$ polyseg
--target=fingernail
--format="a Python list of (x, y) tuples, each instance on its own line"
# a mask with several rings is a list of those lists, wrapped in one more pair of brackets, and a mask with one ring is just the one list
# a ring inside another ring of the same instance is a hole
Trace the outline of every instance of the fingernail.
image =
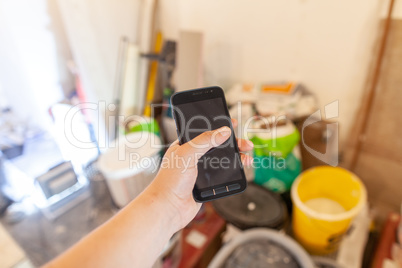
[(253, 148), (254, 146), (253, 142), (249, 140), (246, 140), (246, 142), (248, 145), (249, 146)]
[(220, 128), (216, 131), (223, 137), (226, 137), (230, 135), (231, 133), (231, 129), (229, 127), (225, 126)]

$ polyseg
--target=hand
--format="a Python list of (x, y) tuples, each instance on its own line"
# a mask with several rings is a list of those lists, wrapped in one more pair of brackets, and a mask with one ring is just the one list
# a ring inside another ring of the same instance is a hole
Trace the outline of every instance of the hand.
[[(155, 179), (147, 189), (120, 211), (111, 219), (90, 234), (61, 256), (49, 263), (46, 267), (151, 267), (173, 234), (188, 224), (200, 209), (201, 204), (194, 201), (192, 194), (197, 175), (197, 160), (210, 149), (223, 143), (230, 137), (231, 131), (227, 126), (219, 129), (203, 133), (191, 141), (181, 146), (176, 142), (168, 149), (162, 161), (161, 168)], [(254, 147), (251, 142), (239, 139), (238, 144), (241, 151), (250, 150)], [(242, 160), (245, 165), (251, 164), (253, 158), (242, 154)]]
[[(192, 195), (192, 191), (198, 174), (197, 167), (198, 159), (210, 149), (220, 145), (226, 141), (231, 136), (231, 130), (227, 127), (223, 127), (216, 130), (204, 132), (186, 144), (179, 145), (178, 140), (172, 144), (167, 151), (162, 161), (161, 167), (155, 179), (148, 189), (164, 201), (168, 203), (173, 212), (176, 216), (176, 231), (186, 226), (195, 216), (199, 210), (202, 204), (195, 202)], [(249, 141), (242, 139), (237, 139), (238, 145), (240, 151), (248, 151), (253, 148), (253, 144)], [(242, 161), (245, 166), (251, 165), (253, 157), (241, 153), (241, 157)], [(234, 128), (237, 124), (236, 120), (232, 120)]]

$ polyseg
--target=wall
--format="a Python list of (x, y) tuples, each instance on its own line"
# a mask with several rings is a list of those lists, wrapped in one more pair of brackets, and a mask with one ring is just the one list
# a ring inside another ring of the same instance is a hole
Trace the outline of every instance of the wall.
[(113, 95), (115, 72), (117, 61), (119, 40), (122, 36), (126, 36), (131, 40), (136, 41), (137, 25), (137, 20), (140, 1), (121, 0), (117, 1), (97, 0), (57, 0), (63, 20), (64, 25), (66, 29), (73, 55), (79, 69), (84, 86), (90, 100), (104, 100), (110, 103), (113, 99)]
[(205, 32), (205, 84), (219, 84), (226, 88), (237, 82), (254, 82), (259, 83), (267, 81), (289, 80), (297, 80), (302, 82), (317, 95), (322, 106), (339, 99), (339, 114), (341, 141), (346, 139), (358, 108), (367, 77), (367, 71), (372, 59), (377, 33), (381, 3), (379, 0), (357, 0), (353, 1), (343, 0), (334, 1), (324, 0), (289, 0), (279, 1), (255, 0), (251, 1), (239, 0), (161, 0), (161, 27), (165, 35), (170, 38), (176, 38), (180, 29), (198, 30)]
[[(378, 31), (379, 14), (384, 11), (388, 1), (370, 0), (340, 1), (304, 0), (289, 0), (281, 1), (255, 0), (251, 1), (239, 0), (160, 0), (159, 24), (166, 38), (177, 39), (179, 29), (199, 30), (205, 32), (205, 84), (220, 84), (226, 89), (236, 82), (261, 82), (277, 80), (299, 80), (317, 95), (322, 106), (339, 99), (339, 118), (342, 141), (346, 139), (353, 122), (366, 82), (368, 70), (374, 54)], [(138, 10), (140, 5), (145, 0), (137, 1), (122, 0), (118, 1), (70, 0), (58, 0), (64, 22), (75, 59), (78, 64), (87, 91), (94, 93), (90, 99), (113, 101), (113, 87), (119, 37), (125, 35), (134, 41), (137, 37)], [(399, 0), (396, 9), (401, 10)]]
[[(400, 0), (393, 0), (395, 1), (394, 4), (392, 16), (392, 19), (402, 19), (402, 1)], [(383, 1), (382, 5), (381, 16), (383, 18), (385, 18), (387, 14), (389, 5), (389, 1)]]
[(68, 66), (67, 62), (73, 59), (71, 50), (69, 44), (64, 25), (61, 16), (59, 8), (56, 1), (52, 0), (46, 0), (47, 6), (47, 12), (49, 16), (50, 20), (46, 27), (51, 31), (53, 37), (56, 44), (56, 56), (58, 73), (60, 77), (60, 82), (66, 96), (69, 96), (75, 88), (75, 81), (72, 73)]
[[(137, 41), (137, 32), (140, 1), (121, 0), (117, 1), (97, 0), (58, 0), (57, 2), (61, 13), (63, 22), (73, 54), (74, 60), (77, 66), (86, 95), (87, 101), (96, 103), (101, 100), (111, 104), (114, 100), (114, 86), (118, 54), (119, 40), (124, 36), (128, 37), (131, 41)], [(97, 139), (101, 147), (103, 147), (108, 135), (105, 130), (105, 123), (107, 126), (110, 115), (108, 110), (100, 107), (99, 111), (86, 110), (93, 125)]]
[[(397, 0), (394, 7), (393, 19), (390, 22), (390, 26), (382, 63), (376, 88), (375, 96), (366, 119), (367, 127), (357, 155), (355, 153), (359, 133), (351, 132), (351, 140), (344, 154), (344, 161), (343, 165), (347, 168), (352, 168), (352, 157), (356, 156), (358, 157), (353, 170), (364, 182), (367, 188), (369, 195), (369, 201), (373, 204), (375, 208), (374, 212), (379, 220), (385, 220), (390, 211), (399, 211), (401, 206), (402, 186), (402, 178), (400, 175), (402, 172), (402, 141), (399, 136), (402, 130), (402, 119), (399, 112), (402, 98), (402, 0)], [(356, 121), (360, 124), (363, 122), (363, 109), (360, 110)], [(381, 14), (386, 14), (385, 9)]]
[(48, 7), (46, 0), (0, 0), (0, 91), (1, 105), (9, 105), (25, 124), (46, 129), (51, 126), (51, 119), (48, 112), (50, 106), (63, 98), (63, 87), (69, 88), (73, 84), (65, 66), (60, 60), (67, 57), (68, 52), (65, 47), (56, 45), (63, 37), (63, 30), (59, 23), (54, 24), (52, 18), (54, 10)]

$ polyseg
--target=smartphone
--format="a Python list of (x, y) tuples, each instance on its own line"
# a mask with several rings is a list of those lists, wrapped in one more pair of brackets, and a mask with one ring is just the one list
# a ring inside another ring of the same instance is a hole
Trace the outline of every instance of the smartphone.
[(197, 166), (198, 174), (193, 191), (193, 196), (196, 202), (204, 202), (213, 200), (243, 192), (247, 188), (247, 183), (236, 139), (228, 110), (223, 90), (218, 86), (182, 91), (174, 94), (171, 98), (173, 113), (176, 124), (179, 143), (184, 144), (206, 131), (214, 130), (224, 126), (232, 128), (232, 133), (228, 140), (219, 146), (211, 149), (199, 159)]

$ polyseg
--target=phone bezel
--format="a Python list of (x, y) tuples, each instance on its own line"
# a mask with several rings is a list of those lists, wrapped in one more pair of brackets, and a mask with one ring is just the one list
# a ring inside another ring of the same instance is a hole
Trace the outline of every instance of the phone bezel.
[[(234, 146), (235, 152), (240, 162), (240, 171), (242, 179), (229, 182), (210, 187), (198, 189), (195, 184), (193, 191), (193, 196), (196, 202), (205, 202), (210, 201), (240, 193), (244, 191), (247, 186), (247, 182), (242, 163), (239, 148), (235, 139)], [(179, 142), (181, 144), (183, 144), (183, 140), (181, 140), (180, 133), (183, 131), (180, 129), (180, 125), (177, 120), (177, 111), (175, 107), (178, 105), (188, 103), (201, 101), (210, 99), (219, 98), (223, 101), (226, 116), (230, 117), (225, 98), (223, 89), (217, 86), (208, 87), (189, 90), (178, 92), (171, 96), (171, 102), (173, 110), (173, 116), (175, 120)], [(210, 190), (231, 185), (237, 183), (240, 185), (240, 189), (235, 190), (214, 195), (206, 197), (201, 197), (201, 192)], [(232, 131), (232, 137), (230, 138), (236, 139), (233, 127), (230, 121), (230, 127)]]

